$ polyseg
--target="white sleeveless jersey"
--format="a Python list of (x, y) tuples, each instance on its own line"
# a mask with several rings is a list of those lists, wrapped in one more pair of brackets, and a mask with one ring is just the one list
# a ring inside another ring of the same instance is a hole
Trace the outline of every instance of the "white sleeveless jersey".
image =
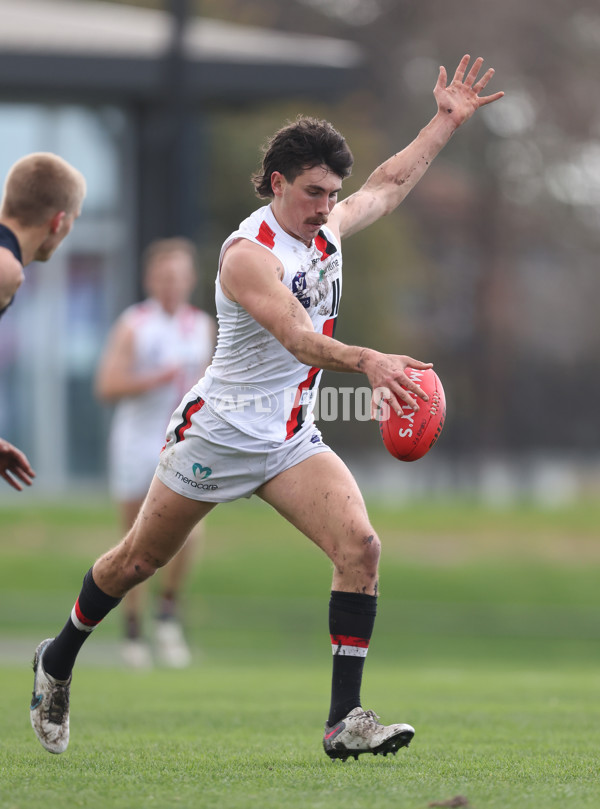
[(183, 396), (204, 372), (211, 359), (213, 347), (213, 319), (206, 313), (190, 305), (183, 305), (172, 315), (167, 314), (156, 300), (149, 299), (126, 308), (119, 319), (133, 331), (134, 347), (133, 373), (154, 372), (175, 364), (181, 368), (180, 373), (171, 382), (134, 396), (122, 397), (115, 406), (111, 428), (111, 455), (115, 457), (137, 454), (139, 466), (144, 466), (142, 458), (146, 456), (153, 459), (150, 477), (157, 462), (171, 415)]
[[(322, 370), (302, 364), (289, 352), (241, 306), (224, 296), (218, 272), (216, 282), (216, 307), (219, 326), (217, 346), (212, 363), (194, 390), (217, 415), (246, 434), (272, 442), (280, 443), (291, 438), (303, 427), (314, 421), (312, 415)], [(225, 241), (221, 250), (220, 265), (227, 249), (238, 239), (247, 239), (270, 251), (281, 261), (284, 272), (282, 281), (306, 309), (316, 332), (333, 336), (341, 296), (342, 276), (341, 250), (336, 238), (327, 227), (322, 228), (309, 247), (285, 232), (276, 221), (269, 205), (253, 213)]]

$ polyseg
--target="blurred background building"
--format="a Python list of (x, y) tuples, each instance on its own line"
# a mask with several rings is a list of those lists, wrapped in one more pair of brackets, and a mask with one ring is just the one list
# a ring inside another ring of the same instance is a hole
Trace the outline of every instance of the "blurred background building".
[[(26, 450), (39, 474), (32, 497), (82, 489), (104, 491), (106, 413), (93, 400), (91, 381), (104, 335), (117, 312), (140, 296), (138, 253), (153, 238), (181, 233), (196, 240), (204, 260), (204, 282), (197, 302), (211, 310), (216, 262), (221, 241), (256, 204), (248, 177), (260, 160), (260, 145), (280, 125), (300, 112), (328, 118), (346, 135), (357, 160), (344, 194), (356, 189), (379, 162), (408, 143), (435, 111), (432, 90), (440, 63), (452, 71), (464, 52), (482, 56), (497, 72), (490, 89), (505, 89), (506, 98), (481, 112), (458, 133), (399, 211), (348, 241), (345, 252), (344, 303), (337, 336), (345, 341), (433, 360), (446, 388), (448, 421), (435, 451), (417, 464), (399, 464), (386, 455), (374, 424), (357, 420), (323, 423), (324, 433), (368, 489), (395, 497), (457, 490), (499, 502), (530, 495), (548, 504), (599, 493), (600, 300), (600, 117), (596, 79), (600, 68), (600, 11), (585, 2), (482, 3), (474, 16), (471, 2), (443, 3), (433, 0), (215, 0), (0, 0), (0, 169), (3, 175), (15, 159), (33, 150), (57, 151), (85, 173), (89, 191), (80, 222), (48, 266), (31, 266), (17, 303), (0, 323), (0, 434)], [(323, 385), (362, 385), (362, 378), (327, 374)], [(0, 498), (23, 498), (5, 490)]]
[[(64, 491), (78, 485), (102, 485), (105, 466), (106, 418), (92, 394), (92, 380), (102, 341), (115, 315), (140, 295), (138, 253), (153, 239), (181, 234), (200, 242), (208, 229), (212, 140), (209, 116), (226, 107), (253, 107), (270, 99), (293, 98), (304, 92), (324, 101), (342, 91), (360, 60), (357, 46), (332, 38), (294, 35), (190, 16), (188, 3), (174, 0), (161, 9), (77, 0), (1, 0), (0, 71), (4, 77), (0, 91), (0, 171), (3, 177), (16, 159), (33, 150), (58, 152), (84, 173), (89, 187), (81, 221), (49, 266), (30, 267), (18, 303), (4, 318), (0, 338), (0, 435), (8, 436), (32, 458), (38, 474), (38, 491)], [(242, 184), (246, 178), (227, 173), (219, 182)], [(205, 274), (212, 279), (214, 262)]]

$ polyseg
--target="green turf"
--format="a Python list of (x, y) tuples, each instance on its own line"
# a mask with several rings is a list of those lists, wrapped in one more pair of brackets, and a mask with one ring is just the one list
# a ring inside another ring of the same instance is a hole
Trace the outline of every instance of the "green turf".
[[(363, 757), (357, 762), (329, 762), (319, 750), (323, 695), (321, 666), (271, 662), (267, 667), (242, 662), (236, 667), (211, 663), (188, 672), (140, 674), (80, 671), (74, 688), (72, 742), (69, 751), (61, 757), (50, 756), (37, 745), (23, 719), (23, 705), (14, 704), (3, 714), (1, 805), (20, 808), (56, 804), (91, 807), (181, 806), (190, 807), (326, 807), (334, 800), (352, 807), (420, 807), (461, 794), (475, 807), (559, 807), (564, 800), (572, 807), (598, 807), (598, 764), (600, 725), (596, 673), (568, 671), (506, 671), (432, 668), (392, 665), (372, 666), (365, 693), (385, 716), (398, 713), (414, 722), (419, 732), (410, 748), (393, 757)], [(23, 691), (23, 672), (3, 670), (0, 681), (3, 693)]]
[[(73, 689), (72, 743), (64, 756), (50, 756), (35, 742), (25, 714), (32, 680), (26, 662), (0, 664), (0, 686), (3, 702), (0, 748), (0, 806), (4, 809), (28, 809), (45, 805), (71, 807), (162, 807), (315, 809), (336, 804), (351, 809), (421, 809), (463, 794), (472, 808), (541, 809), (599, 807), (600, 702), (598, 696), (600, 649), (597, 527), (600, 523), (600, 508), (588, 504), (544, 513), (527, 506), (496, 513), (468, 503), (430, 504), (404, 511), (382, 506), (369, 509), (384, 544), (381, 609), (366, 665), (363, 701), (389, 721), (409, 721), (418, 729), (412, 746), (395, 757), (361, 757), (360, 762), (330, 763), (321, 750), (321, 729), (327, 708), (330, 668), (326, 609), (331, 567), (310, 544), (259, 503), (250, 502), (216, 510), (208, 519), (206, 553), (190, 579), (186, 600), (190, 637), (203, 651), (189, 671), (136, 674), (119, 668), (111, 656), (119, 631), (118, 615), (110, 616), (84, 649)], [(0, 509), (0, 648), (35, 642), (56, 632), (67, 617), (84, 572), (96, 555), (117, 540), (116, 518), (109, 505), (75, 508)], [(92, 649), (107, 658), (94, 667)]]

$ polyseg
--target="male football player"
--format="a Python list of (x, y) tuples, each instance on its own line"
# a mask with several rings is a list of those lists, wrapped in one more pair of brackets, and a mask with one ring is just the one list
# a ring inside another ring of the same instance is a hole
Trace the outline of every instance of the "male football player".
[[(86, 191), (86, 183), (81, 173), (60, 157), (51, 153), (33, 153), (22, 158), (13, 165), (6, 178), (0, 210), (0, 317), (8, 308), (24, 278), (23, 268), (33, 261), (47, 261), (70, 231), (75, 220), (79, 216)], [(0, 439), (0, 475), (15, 489), (22, 490), (21, 483), (31, 485), (34, 472), (25, 455), (6, 441)]]
[(63, 752), (68, 745), (70, 677), (77, 653), (90, 632), (133, 586), (148, 578), (180, 549), (192, 527), (218, 504), (256, 493), (321, 548), (334, 565), (329, 614), (333, 659), (331, 702), (323, 742), (327, 755), (343, 759), (365, 753), (393, 753), (410, 742), (415, 730), (408, 724), (381, 725), (375, 712), (362, 708), (360, 697), (362, 672), (376, 613), (380, 543), (368, 517), (361, 493), (347, 466), (323, 442), (311, 412), (322, 369), (364, 373), (373, 389), (373, 411), (384, 397), (397, 413), (403, 405), (418, 409), (415, 397), (427, 398), (405, 372), (408, 367), (422, 369), (431, 364), (334, 340), (333, 333), (341, 295), (341, 240), (397, 208), (459, 126), (480, 107), (502, 97), (502, 93), (480, 96), (493, 74), (491, 68), (478, 78), (484, 60), (463, 57), (449, 86), (442, 66), (434, 91), (438, 112), (410, 144), (378, 167), (356, 193), (338, 203), (343, 179), (349, 175), (354, 160), (344, 139), (328, 122), (301, 117), (272, 136), (264, 155), (261, 171), (253, 179), (258, 195), (271, 201), (244, 221), (223, 245), (215, 287), (219, 329), (216, 354), (204, 377), (194, 386), (173, 415), (157, 471), (135, 524), (120, 544), (96, 561), (86, 575), (70, 618), (55, 639), (42, 641), (35, 652), (31, 722), (40, 741), (50, 752)]

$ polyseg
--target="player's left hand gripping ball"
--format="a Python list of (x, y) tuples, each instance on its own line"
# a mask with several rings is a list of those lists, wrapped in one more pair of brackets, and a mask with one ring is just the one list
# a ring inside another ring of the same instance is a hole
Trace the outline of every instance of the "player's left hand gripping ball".
[(398, 415), (388, 406), (382, 414), (389, 416), (380, 420), (380, 430), (384, 445), (395, 458), (404, 461), (414, 461), (424, 456), (435, 444), (442, 430), (446, 414), (446, 403), (444, 391), (440, 379), (432, 369), (420, 370), (409, 368), (407, 374), (411, 380), (418, 384), (429, 397), (427, 402), (417, 398), (419, 410), (415, 411), (407, 406), (403, 407), (402, 414)]

